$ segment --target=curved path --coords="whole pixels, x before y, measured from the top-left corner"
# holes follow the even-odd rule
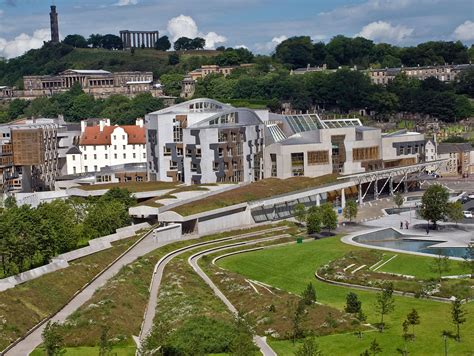
[[[151,229],[121,255],[80,290],[78,291],[66,305],[50,318],[44,320],[34,328],[27,333],[22,339],[11,345],[4,355],[12,356],[27,355],[43,342],[41,336],[47,321],[57,322],[61,323],[65,322],[68,317],[92,297],[96,290],[103,286],[107,281],[119,272],[122,267],[133,262],[138,258],[162,246],[175,242],[176,241],[161,242],[153,239],[153,229]]]
[[[240,239],[249,238],[274,232],[283,231],[288,229],[288,227],[284,226],[239,235],[198,243],[178,249],[167,254],[159,260],[155,267],[149,289],[149,300],[144,315],[139,337],[139,342],[145,339],[147,335],[151,332],[156,311],[158,296],[164,270],[167,264],[176,256],[200,247],[219,243],[227,241],[231,241]],[[245,243],[246,242],[241,242],[234,245],[237,246]]]
[[[234,248],[236,244],[232,244],[211,248],[194,254],[188,258],[188,262],[197,273],[221,300],[234,315],[238,315],[238,311],[235,307],[219,289],[201,268],[198,263],[199,259],[205,256],[216,252]],[[261,353],[265,356],[278,356],[267,343],[265,337],[254,335],[254,342],[259,348]],[[270,241],[285,237],[290,235],[283,235],[272,237],[259,239],[245,242],[240,246],[245,246],[255,244],[262,242]],[[253,248],[249,250],[255,251],[256,249]],[[260,247],[258,249],[262,249],[266,247]]]

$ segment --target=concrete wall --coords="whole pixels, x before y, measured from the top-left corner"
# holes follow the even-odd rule
[[[115,234],[110,235],[91,240],[89,242],[89,246],[65,253],[57,256],[52,259],[51,263],[31,270],[26,271],[11,277],[0,279],[0,292],[12,288],[17,285],[37,278],[41,276],[69,266],[68,262],[106,249],[110,248],[112,242],[127,238],[135,235],[139,230],[149,228],[149,223],[140,223],[142,224],[133,225],[118,229],[117,229]]]
[[[159,242],[167,242],[178,241],[182,239],[182,232],[181,225],[179,224],[169,224],[171,225],[164,226],[153,230],[153,239]]]
[[[244,210],[236,211],[227,213],[217,214],[216,215],[198,219],[198,227],[197,227],[199,235],[205,235],[219,231],[241,227],[245,227],[246,225],[250,225],[254,223],[250,213],[250,209],[248,207]]]

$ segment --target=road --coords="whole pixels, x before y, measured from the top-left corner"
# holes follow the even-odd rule
[[[103,286],[107,281],[118,273],[122,267],[133,262],[138,258],[156,249],[173,242],[160,242],[153,239],[152,229],[128,250],[123,254],[109,267],[100,274],[86,287],[71,299],[71,301],[66,305],[56,314],[50,318],[51,321],[61,323],[65,322],[68,317],[91,298],[97,289]],[[12,356],[27,355],[32,352],[35,348],[41,344],[42,340],[41,335],[45,327],[46,322],[32,332],[28,334],[21,340],[5,353],[5,355]]]
[[[268,233],[286,230],[288,228],[283,226],[264,230],[256,232],[238,235],[230,237],[198,243],[185,247],[176,250],[171,252],[159,260],[155,267],[154,274],[153,274],[149,289],[150,292],[147,307],[145,311],[142,325],[140,333],[139,340],[143,341],[151,331],[153,326],[153,320],[157,311],[157,302],[161,283],[164,270],[167,264],[175,257],[179,256],[179,255],[204,246],[215,244],[227,241],[231,241],[248,237],[253,237]],[[239,245],[244,243],[242,241]]]

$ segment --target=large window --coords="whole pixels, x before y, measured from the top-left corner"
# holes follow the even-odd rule
[[[355,148],[353,150],[353,161],[375,160],[379,159],[379,149],[378,145],[373,147]]]
[[[296,153],[292,153],[291,155],[292,171],[292,175],[295,176],[303,176],[304,174],[304,154],[303,152],[300,152]]]
[[[270,154],[271,164],[271,177],[277,177],[277,159],[276,154]]]
[[[328,164],[329,162],[329,152],[327,151],[310,151],[307,153],[308,157],[308,165],[317,165]]]

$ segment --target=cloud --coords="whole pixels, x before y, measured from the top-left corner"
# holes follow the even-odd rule
[[[118,0],[118,2],[113,5],[116,6],[125,6],[134,5],[138,4],[138,0]]]
[[[462,24],[460,25],[454,30],[453,37],[459,40],[466,41],[474,41],[474,22],[467,20]]]
[[[15,7],[16,5],[16,0],[4,0],[3,2],[7,5]]]
[[[286,35],[280,35],[282,36],[273,37],[271,41],[264,43],[259,43],[255,44],[255,48],[259,51],[266,53],[268,53],[274,50],[276,46],[288,38]]]
[[[227,42],[227,37],[223,36],[211,31],[206,34],[198,31],[198,26],[191,16],[180,15],[169,20],[167,28],[167,31],[170,35],[172,41],[176,41],[179,37],[186,37],[191,38],[200,37],[205,38],[206,42],[205,49],[213,49],[217,44],[221,44]]]
[[[246,50],[250,49],[246,46],[247,45],[241,44],[236,46],[233,48],[238,49],[242,48],[244,49],[248,49]]]
[[[9,41],[3,38],[0,38],[0,56],[3,56],[7,58],[12,58],[21,55],[27,51],[34,48],[40,48],[43,44],[44,41],[50,41],[50,29],[39,29],[35,31],[32,36],[25,33],[23,33],[15,37],[13,40]]]
[[[377,21],[368,24],[362,28],[362,29],[357,35],[365,38],[380,42],[392,42],[390,41],[400,42],[405,39],[411,36],[414,30],[403,25],[399,25],[393,26],[389,22],[381,21]]]

